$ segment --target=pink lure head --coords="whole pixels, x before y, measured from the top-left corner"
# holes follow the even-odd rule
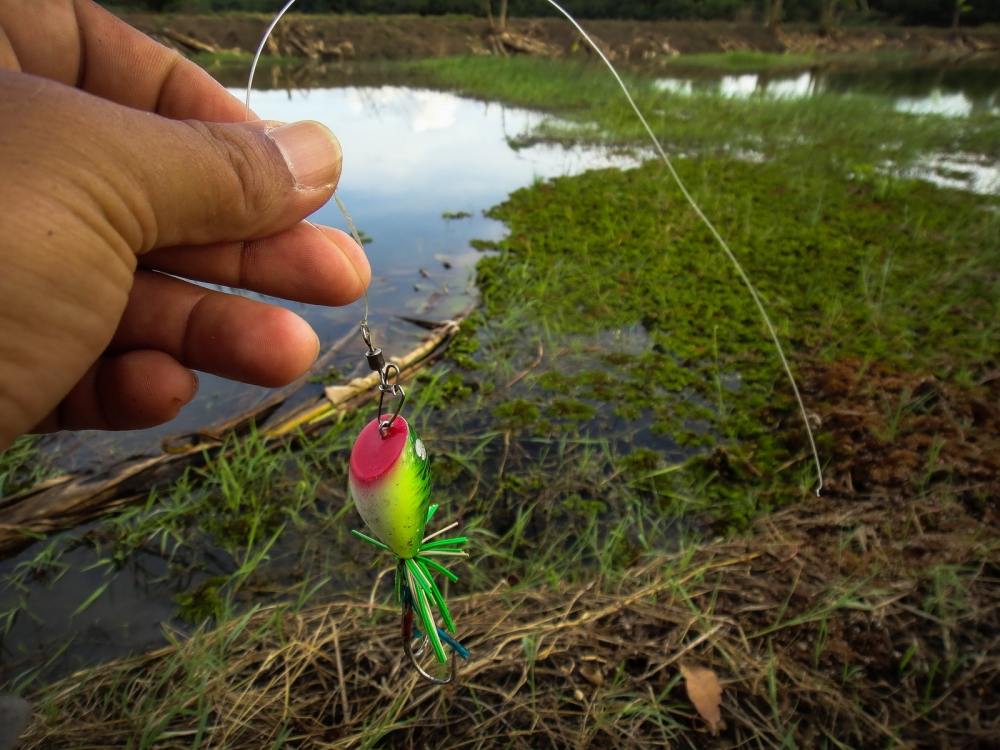
[[[381,433],[379,420],[375,419],[368,423],[357,437],[350,456],[350,472],[352,481],[365,485],[373,483],[384,477],[396,464],[406,446],[409,433],[409,426],[403,417],[396,417],[384,437]]]

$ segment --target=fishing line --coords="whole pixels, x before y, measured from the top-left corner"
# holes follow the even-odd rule
[[[633,98],[627,86],[615,67],[599,46],[569,12],[554,0],[545,0],[571,24],[606,66],[640,122],[671,177],[692,209],[711,234],[731,264],[750,295],[770,336],[793,392],[807,436],[817,476],[816,496],[819,496],[824,486],[822,465],[805,405],[779,336],[762,300],[746,271],[727,242],[701,208],[687,188],[652,128]],[[256,67],[268,39],[280,20],[297,0],[288,0],[268,26],[258,46],[252,62],[246,89],[246,104],[248,120],[250,115],[250,97]],[[335,194],[335,200],[356,242],[363,247],[359,233],[339,196]],[[367,289],[364,294],[363,330],[367,330],[369,307]]]
[[[572,24],[608,68],[646,132],[674,181],[693,210],[713,236],[733,266],[752,298],[770,335],[793,391],[807,435],[817,475],[816,496],[820,495],[824,485],[822,467],[808,415],[795,378],[776,330],[756,289],[745,270],[726,241],[689,192],[654,132],[631,95],[625,83],[609,59],[573,16],[554,0],[545,0]]]
[[[279,22],[297,0],[288,0],[272,20],[266,29],[255,51],[250,68],[245,94],[245,116],[248,121],[251,116],[250,102],[253,83],[257,66],[267,42]],[[353,238],[360,247],[364,248],[364,244],[353,220],[345,205],[337,193],[335,191],[334,199],[346,223]],[[361,324],[363,328],[367,328],[369,315],[369,298],[366,286],[363,293],[363,314]]]

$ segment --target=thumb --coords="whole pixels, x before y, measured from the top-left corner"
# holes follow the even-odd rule
[[[11,125],[9,132],[25,142],[20,145],[0,140],[0,157],[10,146],[12,167],[24,171],[23,184],[37,183],[42,177],[70,193],[59,197],[95,223],[107,225],[137,254],[158,247],[253,239],[289,229],[329,200],[340,177],[342,157],[338,139],[324,126],[315,122],[279,123],[275,122],[217,123],[174,120],[122,106],[34,76],[0,73],[0,91],[11,94],[0,98],[0,120]],[[14,158],[28,152],[32,159]]]
[[[141,119],[146,131],[140,150],[130,148],[129,171],[138,184],[136,214],[150,217],[138,253],[157,246],[196,245],[269,236],[292,227],[327,202],[332,195],[341,174],[342,155],[339,143],[331,131],[318,122],[306,121],[292,123],[258,122],[230,124],[170,120],[142,113]],[[150,151],[158,155],[156,159],[149,159]]]

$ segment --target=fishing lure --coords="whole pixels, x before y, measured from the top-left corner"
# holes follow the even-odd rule
[[[426,446],[400,412],[406,393],[395,380],[400,372],[395,364],[386,364],[381,350],[372,346],[370,331],[365,321],[362,325],[362,336],[368,348],[366,356],[371,369],[379,374],[379,415],[363,428],[352,447],[349,463],[349,492],[359,513],[374,537],[354,529],[352,535],[396,557],[394,595],[401,608],[401,629],[405,653],[419,673],[431,682],[445,685],[455,677],[456,663],[453,656],[451,676],[442,679],[429,674],[418,661],[424,643],[429,642],[439,663],[446,663],[445,645],[464,660],[469,658],[469,651],[454,638],[455,624],[444,597],[435,580],[436,573],[455,583],[459,578],[435,558],[468,557],[463,547],[467,541],[465,536],[438,538],[458,526],[457,521],[425,537],[425,530],[438,509],[439,504],[431,504],[431,477]],[[385,395],[398,399],[394,413],[384,415]],[[438,626],[434,619],[434,607],[439,612],[445,628]],[[414,640],[422,643],[418,649],[413,648]],[[414,612],[419,622],[419,628],[414,624]]]

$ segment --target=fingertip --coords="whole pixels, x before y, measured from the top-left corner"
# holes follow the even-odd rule
[[[171,356],[161,351],[134,351],[108,358],[98,372],[96,388],[103,415],[110,429],[134,429],[150,427],[170,421],[178,415],[182,408],[193,400],[198,390],[198,380],[196,375]]]
[[[367,256],[363,248],[348,234],[341,230],[331,227],[316,225],[321,234],[339,250],[353,274],[343,280],[341,287],[344,296],[335,304],[344,304],[359,299],[366,291],[371,281],[371,267]]]
[[[240,358],[249,372],[240,373],[241,379],[267,387],[284,386],[307,373],[319,354],[320,340],[310,324],[298,315],[284,308],[270,306],[256,311],[255,322],[256,334],[250,344],[256,348],[257,352],[247,352]]]
[[[290,123],[267,129],[266,134],[276,145],[297,188],[303,190],[326,190],[335,188],[339,181],[342,169],[342,149],[339,141],[329,128],[319,122],[308,120]]]
[[[35,432],[48,432],[63,429],[131,430],[151,427],[173,420],[183,407],[193,399],[198,389],[197,376],[171,356],[161,351],[140,349],[102,357],[91,367],[52,413],[36,426]]]

